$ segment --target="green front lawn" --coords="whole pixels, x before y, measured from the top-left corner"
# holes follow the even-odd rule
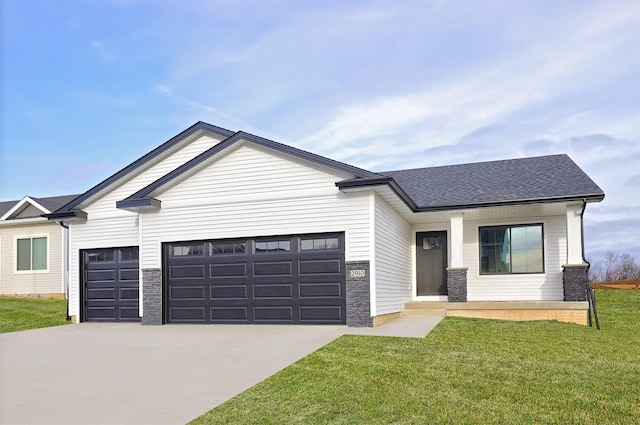
[[[344,336],[193,421],[195,424],[493,424],[636,424],[640,415],[640,291],[597,290],[602,331],[584,326],[553,322],[514,322],[446,317],[425,339],[355,336]]]
[[[52,300],[40,299],[0,297],[0,333],[10,332],[61,325],[69,323],[66,319],[66,300]]]

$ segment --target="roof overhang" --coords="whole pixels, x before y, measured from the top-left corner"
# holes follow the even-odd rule
[[[418,210],[418,206],[414,202],[402,189],[392,177],[384,177],[352,179],[336,182],[336,186],[343,192],[347,192],[351,190],[356,190],[360,191],[364,188],[380,186],[386,186],[390,188],[411,210],[415,212]]]
[[[127,199],[115,202],[117,208],[133,212],[156,211],[161,209],[161,201],[155,198],[149,197],[143,197],[145,198]]]
[[[402,189],[392,177],[381,177],[377,178],[358,178],[336,182],[336,186],[343,192],[355,191],[382,186],[388,186],[414,213],[425,212],[436,212],[484,208],[507,206],[525,205],[546,203],[567,202],[585,202],[587,203],[600,202],[604,199],[604,193],[552,197],[509,200],[452,205],[418,206],[415,203]]]
[[[48,214],[44,214],[43,217],[46,217],[48,220],[53,221],[78,222],[85,222],[87,219],[87,213],[81,210],[71,210],[69,211],[55,212]]]
[[[49,213],[50,211],[39,203],[30,197],[26,195],[23,199],[18,202],[9,210],[5,214],[0,217],[0,220],[6,220],[10,219],[15,215],[19,214],[22,210],[28,206],[28,204],[32,205],[37,208],[43,213]]]

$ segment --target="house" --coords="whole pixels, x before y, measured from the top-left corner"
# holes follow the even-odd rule
[[[397,317],[409,308],[434,303],[453,314],[487,317],[543,318],[586,323],[586,289],[588,265],[583,258],[582,219],[587,203],[602,201],[604,193],[567,155],[560,155],[375,173],[240,131],[235,133],[200,121],[47,216],[70,227],[70,314],[78,321],[139,321],[143,324],[185,323],[276,323],[376,325]]]
[[[65,268],[66,229],[42,216],[56,210],[71,201],[76,195],[39,198],[27,196],[20,200],[0,202],[0,296],[28,296],[64,299],[65,289]]]

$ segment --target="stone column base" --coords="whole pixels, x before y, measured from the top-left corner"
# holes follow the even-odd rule
[[[370,263],[367,261],[358,261],[356,262],[346,262],[346,324],[350,327],[373,327],[373,318],[371,317],[370,294]]]
[[[563,265],[563,283],[564,301],[587,301],[588,276],[588,264],[581,264],[579,265]]]
[[[467,302],[467,274],[468,268],[447,268],[447,293],[449,302]]]
[[[163,320],[162,313],[162,306],[163,302],[162,293],[162,274],[161,269],[143,269],[143,295],[143,315],[141,321],[141,325],[162,325]]]

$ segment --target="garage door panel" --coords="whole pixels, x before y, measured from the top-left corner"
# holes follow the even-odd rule
[[[210,278],[229,278],[246,277],[248,276],[247,269],[247,263],[231,263],[227,264],[210,264]]]
[[[189,278],[204,278],[205,276],[204,270],[205,270],[204,265],[182,265],[180,266],[172,266],[170,269],[170,275],[172,279]]]
[[[89,270],[87,273],[88,280],[91,282],[111,282],[115,281],[115,270]]]
[[[294,285],[291,283],[276,283],[272,284],[254,284],[253,289],[254,299],[268,299],[272,298],[291,299],[293,298]]]
[[[197,286],[175,286],[170,289],[170,296],[171,300],[182,300],[186,299],[195,300],[205,300],[205,289],[203,285]]]
[[[300,283],[299,288],[299,296],[301,299],[306,298],[340,298],[343,296],[342,289],[342,284],[339,282],[321,282],[319,283]]]
[[[342,309],[338,306],[300,306],[300,321],[303,322],[307,321],[312,322],[319,322],[323,321],[328,322],[333,322],[343,320]]]
[[[318,274],[322,275],[331,274],[338,274],[342,273],[341,260],[339,259],[310,259],[306,260],[299,260],[299,266],[300,274],[303,275]]]
[[[136,285],[136,287],[120,287],[119,290],[119,299],[122,300],[127,300],[131,301],[133,300],[137,302],[139,298],[139,289]]]
[[[276,307],[254,307],[254,320],[258,322],[261,321],[277,321],[290,322],[294,320],[293,314],[294,312],[293,306],[278,306]]]
[[[170,310],[170,316],[171,320],[177,321],[190,322],[205,322],[205,307],[172,307]]]
[[[238,307],[211,307],[210,311],[210,315],[211,321],[230,322],[234,322],[243,323],[249,320],[249,308],[245,306],[240,306]]]
[[[136,281],[136,283],[139,279],[139,272],[137,268],[135,269],[120,269],[119,272],[119,280],[122,281]]]
[[[218,286],[210,285],[210,297],[212,300],[221,299],[239,299],[244,300],[248,299],[248,294],[247,285],[242,284],[238,285],[234,285]]]
[[[291,276],[293,273],[293,265],[291,260],[286,261],[268,261],[254,262],[254,276]]]
[[[134,307],[121,307],[120,310],[120,318],[123,322],[125,320],[130,321],[138,321],[139,319],[138,315],[139,315],[138,307]]]
[[[90,320],[97,320],[97,321],[101,320],[116,321],[116,309],[113,307],[101,307],[95,306],[89,311],[87,319]]]
[[[93,288],[87,288],[87,294],[88,298],[94,302],[103,301],[108,301],[112,302],[117,299],[116,294],[116,288],[112,287],[99,288],[98,286]]]

